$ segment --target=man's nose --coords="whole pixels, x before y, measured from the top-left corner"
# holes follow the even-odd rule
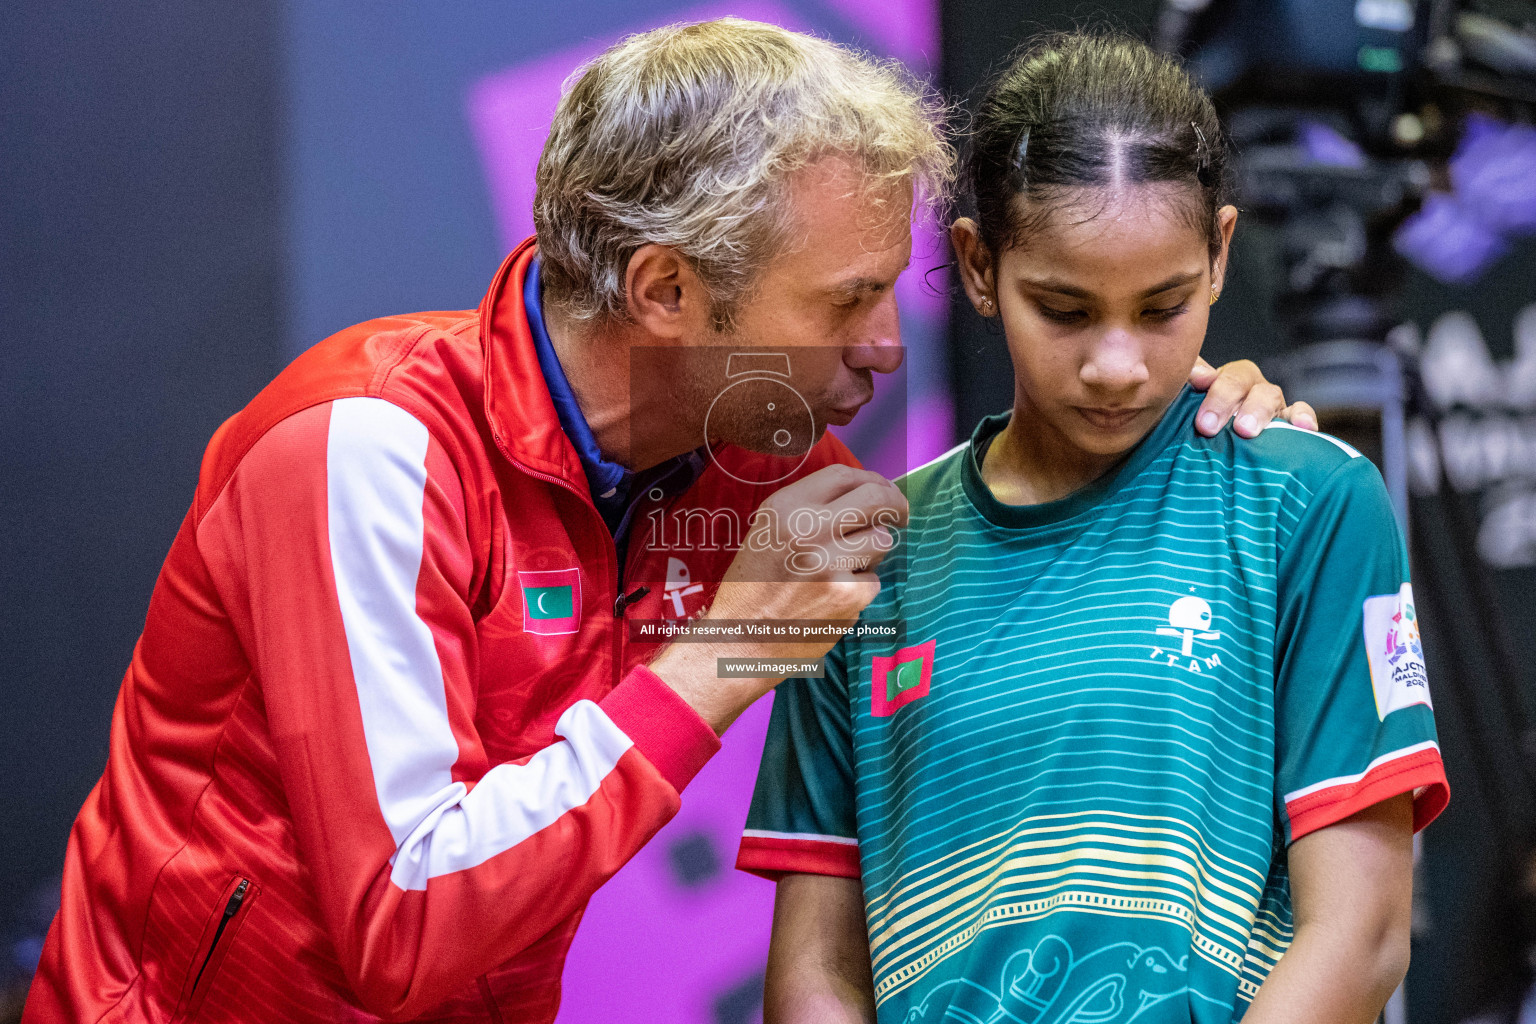
[[[893,289],[883,294],[865,322],[863,339],[846,347],[844,361],[850,368],[859,369],[867,368],[883,374],[894,373],[901,365],[904,358],[904,348],[901,344],[899,311]]]
[[[1133,332],[1117,329],[1107,331],[1094,343],[1080,369],[1080,380],[1089,387],[1110,391],[1118,391],[1136,387],[1147,382],[1150,375],[1145,362],[1143,346]]]

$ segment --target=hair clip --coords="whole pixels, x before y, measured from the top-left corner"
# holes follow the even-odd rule
[[[1021,133],[1010,158],[1008,179],[1011,188],[1016,192],[1023,192],[1027,187],[1026,165],[1028,148],[1030,139],[1030,129],[1027,125]]]
[[[1203,132],[1197,123],[1192,120],[1191,125],[1195,133],[1197,142],[1195,155],[1197,179],[1202,186],[1210,186],[1212,182],[1212,176],[1210,167],[1211,155],[1209,146]]]

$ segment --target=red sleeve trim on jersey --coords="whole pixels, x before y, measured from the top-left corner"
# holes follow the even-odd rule
[[[647,668],[637,665],[601,703],[601,707],[615,725],[626,734],[657,771],[680,793],[720,748],[721,742],[711,727],[669,686]]]
[[[742,837],[735,868],[774,881],[789,873],[805,873],[857,879],[861,877],[857,844],[851,841],[837,842],[814,839],[794,839],[749,834]]]
[[[1292,842],[1305,835],[1336,823],[1376,804],[1404,793],[1413,792],[1413,830],[1418,833],[1441,813],[1449,802],[1449,790],[1438,746],[1430,743],[1381,760],[1357,778],[1341,780],[1335,785],[1322,784],[1293,794],[1286,799],[1286,813],[1290,821]]]

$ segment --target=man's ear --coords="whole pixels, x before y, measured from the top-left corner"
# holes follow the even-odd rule
[[[688,262],[671,247],[653,244],[640,247],[631,257],[626,270],[626,307],[631,320],[656,338],[679,339],[695,334],[709,321],[709,292]]]
[[[1219,294],[1224,288],[1231,240],[1233,236],[1239,211],[1232,205],[1225,205],[1217,213],[1217,227],[1220,240],[1220,245],[1215,264],[1212,269],[1212,285],[1214,294]]]
[[[972,218],[960,218],[951,226],[950,235],[962,285],[973,306],[983,316],[994,316],[998,310],[996,297],[994,269],[991,255],[980,237],[978,224]]]

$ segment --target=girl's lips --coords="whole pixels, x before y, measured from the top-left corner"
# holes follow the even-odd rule
[[[1138,408],[1116,408],[1112,409],[1085,407],[1076,407],[1076,411],[1097,429],[1112,431],[1122,429],[1130,425],[1144,410]]]

